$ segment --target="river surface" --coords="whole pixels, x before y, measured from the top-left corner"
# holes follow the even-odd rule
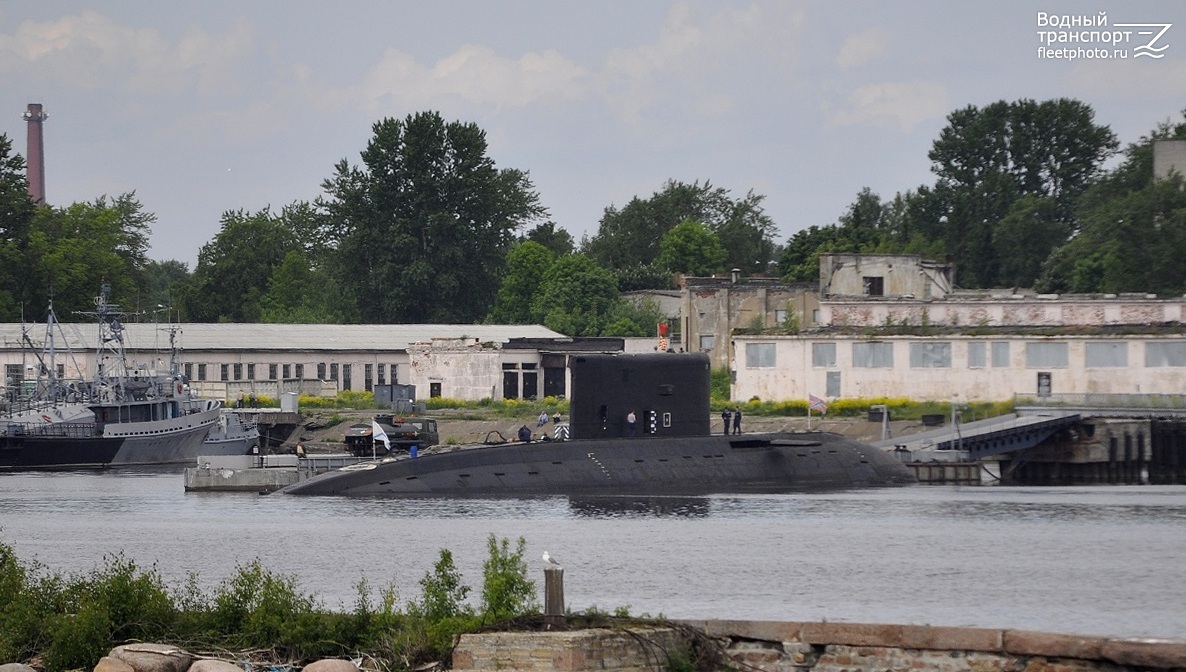
[[[630,613],[672,617],[864,622],[1012,628],[1090,635],[1186,638],[1186,486],[1050,488],[952,487],[922,486],[812,494],[674,499],[572,501],[562,497],[516,500],[436,499],[384,500],[186,492],[177,473],[0,473],[0,540],[14,548],[21,559],[68,575],[100,567],[106,555],[121,553],[142,568],[155,567],[169,587],[180,587],[192,572],[209,589],[232,577],[237,567],[257,559],[332,609],[353,607],[360,576],[374,586],[395,583],[402,600],[419,597],[419,582],[445,547],[451,551],[467,583],[479,594],[487,536],[526,540],[530,573],[543,593],[542,551],[559,557],[565,568],[565,598],[571,609],[628,607]]]

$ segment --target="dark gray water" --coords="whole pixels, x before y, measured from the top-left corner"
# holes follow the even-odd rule
[[[468,584],[479,590],[487,535],[526,539],[533,577],[543,589],[541,553],[547,549],[565,564],[566,598],[573,609],[629,607],[631,612],[673,617],[848,621],[1015,628],[1081,634],[1186,638],[1186,487],[997,488],[919,487],[803,495],[583,501],[554,498],[519,500],[379,500],[184,493],[180,474],[0,474],[0,538],[23,558],[66,573],[92,569],[108,554],[121,552],[144,568],[154,564],[167,583],[179,586],[190,571],[209,587],[231,576],[237,566],[258,558],[272,570],[298,579],[299,587],[332,608],[353,605],[360,575],[374,585],[394,581],[404,599],[419,597],[419,582],[444,547],[450,549]]]

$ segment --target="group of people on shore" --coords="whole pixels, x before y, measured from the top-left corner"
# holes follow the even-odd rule
[[[742,413],[738,407],[731,410],[726,408],[721,414],[723,425],[723,431],[724,435],[728,435],[732,434],[739,435],[742,433],[741,427]]]
[[[550,418],[546,411],[542,411],[537,419],[537,428],[541,428],[546,426],[550,420],[554,425],[559,426],[562,420],[561,414],[557,412]],[[519,428],[517,435],[517,439],[522,442],[532,441],[533,433],[531,429],[525,424]],[[543,430],[541,437],[545,440],[548,440],[547,430]]]

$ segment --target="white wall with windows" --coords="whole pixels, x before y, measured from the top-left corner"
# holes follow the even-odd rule
[[[1076,336],[1057,337],[1015,336],[892,336],[882,337],[823,335],[772,336],[736,335],[734,399],[790,400],[805,399],[808,394],[830,397],[904,397],[919,399],[991,401],[1006,400],[1017,394],[1032,395],[1042,392],[1083,394],[1152,393],[1182,394],[1186,389],[1186,335],[1106,337]]]

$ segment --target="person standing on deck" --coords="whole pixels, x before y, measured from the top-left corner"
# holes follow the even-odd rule
[[[741,426],[742,414],[738,406],[733,410],[732,428],[733,426],[733,434],[737,435],[741,435]]]
[[[732,415],[729,409],[722,410],[721,416],[723,423],[723,431],[724,435],[729,435],[730,431]]]

